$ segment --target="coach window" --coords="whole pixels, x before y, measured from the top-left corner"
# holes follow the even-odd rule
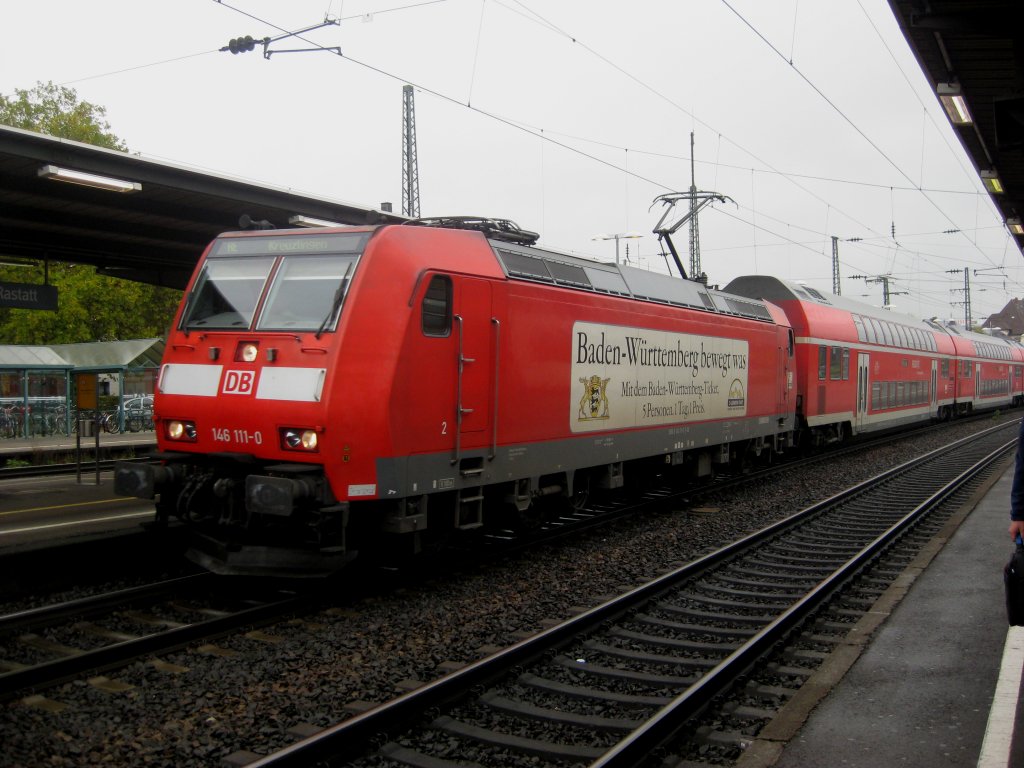
[[[426,336],[444,337],[450,335],[452,316],[452,282],[450,277],[443,275],[435,275],[430,281],[422,302],[422,331]]]
[[[832,380],[837,380],[841,379],[842,369],[842,348],[838,347],[830,347],[830,365],[829,378]]]
[[[858,315],[853,315],[852,317],[857,333],[858,341],[864,342],[867,341],[866,334],[862,318]]]
[[[941,376],[944,378],[949,378],[949,360],[944,358],[941,362]]]
[[[884,341],[888,346],[895,346],[896,344],[890,323],[886,321],[882,321],[881,323]]]
[[[842,380],[849,380],[850,360],[850,349],[844,347],[842,350]]]
[[[827,363],[828,347],[821,345],[819,348],[819,355],[818,372],[819,380],[825,380],[827,372]]]
[[[865,318],[867,324],[866,329],[868,332],[868,340],[873,343],[880,344],[882,341],[880,326],[877,320],[873,318]]]

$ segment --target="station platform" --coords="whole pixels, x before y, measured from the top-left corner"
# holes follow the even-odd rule
[[[73,455],[76,450],[76,435],[60,435],[38,436],[26,438],[0,438],[0,466],[14,457],[33,463],[47,463],[48,457]],[[156,436],[154,431],[145,431],[114,434],[99,432],[99,446],[101,455],[133,451],[137,454],[156,450]],[[80,444],[82,452],[92,458],[97,445],[96,436],[82,436]]]
[[[1024,708],[1019,706],[1024,655],[1024,627],[1007,627],[1002,569],[1015,548],[1007,533],[1014,457],[1010,456],[1002,470],[970,500],[879,602],[847,640],[747,748],[737,768],[853,768],[1024,767]]]

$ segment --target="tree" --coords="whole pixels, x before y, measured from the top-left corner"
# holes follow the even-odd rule
[[[0,308],[0,343],[25,344],[50,344],[155,337],[165,335],[180,299],[180,291],[107,277],[86,266],[58,262],[49,264],[48,281],[58,289],[58,312]],[[14,97],[0,96],[0,123],[127,152],[126,144],[112,132],[103,107],[79,100],[75,90],[50,83],[39,83],[31,90],[15,90]],[[0,281],[22,283],[44,281],[44,267],[38,266],[0,268]]]
[[[0,310],[0,342],[13,344],[51,344],[161,337],[165,336],[180,299],[180,291],[106,277],[87,266],[57,262],[49,265],[48,283],[58,289],[58,311],[15,309]],[[0,267],[0,281],[23,283],[43,283],[42,265],[28,268]]]
[[[75,90],[50,83],[39,83],[31,90],[16,89],[13,97],[0,96],[0,123],[14,127],[127,152],[127,146],[113,133],[107,120],[105,108],[83,101],[79,101]]]

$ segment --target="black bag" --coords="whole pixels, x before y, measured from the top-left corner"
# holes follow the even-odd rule
[[[1007,613],[1010,626],[1024,626],[1024,544],[1018,539],[1015,551],[1004,569],[1004,581]]]

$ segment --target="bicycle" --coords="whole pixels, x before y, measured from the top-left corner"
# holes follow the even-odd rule
[[[51,434],[68,435],[68,428],[67,407],[61,405],[47,415],[47,427]]]
[[[100,428],[105,432],[112,434],[118,434],[121,430],[118,419],[118,415],[116,411],[112,412],[103,412],[100,417]]]
[[[20,415],[17,412],[18,407],[14,405],[0,408],[0,437],[7,438],[12,438],[21,436],[22,432]]]

